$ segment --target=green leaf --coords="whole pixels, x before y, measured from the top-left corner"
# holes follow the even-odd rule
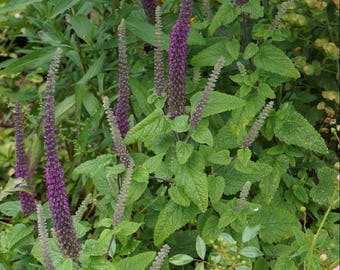
[[[229,150],[223,150],[215,152],[214,152],[207,157],[207,161],[213,164],[224,165],[228,165],[231,161],[230,153]]]
[[[240,250],[240,254],[243,256],[250,258],[255,258],[263,255],[263,254],[258,248],[254,247],[245,247]]]
[[[260,229],[260,225],[257,225],[253,227],[248,227],[247,225],[242,234],[242,242],[245,243],[249,241],[255,237],[258,233]]]
[[[321,154],[327,154],[328,152],[327,146],[326,146],[324,141],[320,135],[314,128],[302,115],[297,112],[291,104],[285,103],[281,107],[276,116],[275,136],[285,143],[299,146],[305,149],[310,150],[317,152]]]
[[[161,165],[164,154],[159,154],[157,155],[156,155],[147,159],[143,164],[143,168],[144,166],[148,171],[149,173],[153,173],[158,170],[158,169]]]
[[[134,171],[132,177],[133,181],[144,183],[148,183],[149,181],[149,173],[147,169],[145,167],[141,166],[137,166],[137,167]]]
[[[171,129],[176,132],[181,133],[179,132],[184,132],[189,130],[189,125],[188,121],[189,117],[188,115],[182,115],[178,116],[170,122],[171,124]]]
[[[5,68],[5,69],[0,71],[0,74],[11,74],[29,70],[46,65],[46,66],[50,63],[54,56],[56,50],[57,49],[53,48],[48,47],[50,48],[45,48],[33,51],[33,52],[22,57],[18,58]]]
[[[190,64],[194,66],[200,67],[205,66],[214,66],[218,60],[222,55],[225,59],[225,66],[229,65],[235,60],[237,60],[239,54],[240,48],[239,41],[235,40],[230,41],[228,40],[223,40],[212,45],[204,49],[192,57]]]
[[[12,194],[21,190],[21,191],[24,189],[20,188],[20,185],[24,185],[25,186],[27,185],[26,181],[22,178],[14,178],[16,179],[11,179],[9,180],[4,188],[1,188],[0,193],[0,202],[8,196]]]
[[[73,267],[73,263],[72,259],[68,258],[69,259],[65,259],[62,263],[62,264],[57,266],[57,270],[70,270],[74,269]]]
[[[184,207],[189,207],[190,205],[190,200],[185,193],[182,188],[172,185],[168,190],[169,195],[172,201],[179,205],[183,206]]]
[[[10,233],[6,235],[5,239],[8,250],[13,251],[14,249],[24,245],[27,244],[27,239],[31,237],[33,237],[33,227],[22,224],[16,224]]]
[[[111,175],[109,176],[116,175],[122,173],[126,170],[126,167],[122,164],[117,164],[117,165],[110,167],[105,167],[105,171],[106,175]]]
[[[261,226],[259,237],[265,242],[270,243],[278,242],[289,238],[294,235],[293,231],[293,227],[301,227],[298,219],[288,211],[278,207],[271,205],[268,206],[263,206],[254,216],[252,220],[252,224],[260,224]]]
[[[205,173],[201,170],[197,168],[197,163],[201,162],[200,159],[203,159],[198,152],[194,152],[186,164],[179,166],[176,173],[175,177],[175,181],[184,191],[194,204],[196,204],[201,211],[201,213],[205,211],[208,205],[208,188],[207,177]]]
[[[197,264],[194,270],[205,270],[204,265],[205,265],[204,262],[201,262]]]
[[[188,159],[191,155],[193,151],[194,147],[192,144],[188,144],[184,142],[180,141],[179,141],[177,142],[176,143],[176,154],[177,160],[179,164],[184,164],[186,163]]]
[[[209,209],[209,210],[199,217],[197,226],[198,232],[202,238],[205,242],[209,242],[209,241],[217,238],[221,231],[219,227],[218,226],[219,221],[218,217],[214,214],[212,210]]]
[[[184,254],[177,254],[175,255],[169,259],[169,262],[172,264],[179,266],[188,264],[193,261],[193,258],[191,256]]]
[[[313,187],[310,192],[310,195],[313,200],[314,201],[323,206],[328,206],[332,203],[331,199],[335,189],[336,189],[336,180],[338,173],[337,171],[328,167],[323,167],[319,169],[318,168],[317,175],[319,180],[319,184]]]
[[[156,246],[158,246],[178,229],[179,229],[196,216],[199,212],[196,206],[191,205],[191,206],[186,208],[178,205],[170,200],[161,211],[159,215],[155,226],[154,233],[154,241]]]
[[[81,174],[90,175],[91,177],[95,177],[98,173],[104,169],[104,167],[114,162],[115,161],[115,157],[113,155],[109,154],[103,154],[105,155],[101,155],[94,159],[93,160],[89,160],[81,164],[73,170],[73,175],[77,175]]]
[[[264,83],[260,83],[257,89],[259,93],[259,94],[263,95],[263,96],[268,98],[273,99],[276,97],[275,93],[268,84]]]
[[[291,258],[291,256],[279,256],[277,259],[274,267],[273,270],[298,270],[298,269],[294,262],[294,258]]]
[[[247,60],[248,59],[254,56],[259,50],[259,47],[254,43],[252,42],[248,44],[244,52],[243,58]]]
[[[261,46],[258,54],[255,55],[254,59],[254,63],[256,67],[265,71],[281,75],[282,76],[296,79],[300,77],[300,73],[295,67],[291,60],[287,57],[283,51],[276,47],[270,44],[266,44]]]
[[[206,245],[203,239],[198,235],[196,239],[196,251],[199,257],[203,260],[204,260],[206,252]]]
[[[13,217],[17,216],[20,212],[22,212],[20,201],[8,201],[1,204],[0,205],[0,212],[7,216]]]
[[[142,270],[146,269],[148,265],[152,262],[156,255],[156,253],[152,251],[148,251],[150,252],[144,252],[137,255],[125,258],[116,264],[117,270],[133,270],[131,269],[138,270]]]
[[[56,125],[57,125],[60,123],[67,117],[75,111],[75,96],[74,94],[70,96],[65,98],[64,100],[56,105],[55,113]]]
[[[195,141],[202,144],[206,144],[210,146],[213,146],[213,138],[212,134],[208,128],[209,122],[205,120],[201,120],[199,124],[195,127],[191,135],[191,138]]]
[[[261,4],[260,0],[249,0],[246,4],[242,5],[241,8],[242,12],[244,12],[250,14],[250,18],[252,19],[256,19],[260,18],[264,16],[264,9],[261,5]]]
[[[129,236],[134,233],[140,228],[141,224],[141,223],[132,222],[128,221],[122,221],[118,226],[113,229],[115,230],[113,230],[115,234],[123,236]]]
[[[138,141],[144,141],[152,138],[156,138],[171,131],[171,128],[169,119],[166,119],[161,109],[155,109],[153,112],[135,126],[130,129],[127,134],[125,138],[125,144],[131,144]]]
[[[237,109],[242,107],[247,103],[242,99],[234,96],[219,92],[212,92],[210,96],[207,104],[203,111],[202,115],[203,119],[205,117],[223,112],[232,110]],[[203,92],[199,92],[192,96],[190,100],[191,106],[194,109],[201,98],[203,94]]]
[[[149,24],[145,18],[143,10],[137,10],[139,11],[135,11],[131,12],[131,15],[127,17],[125,21],[127,30],[131,31],[134,34],[139,38],[148,43],[154,46],[155,46],[155,28],[153,25]],[[167,51],[169,48],[169,36],[164,33],[162,33],[162,49]]]
[[[54,9],[53,7],[53,9],[50,16],[50,19],[52,19],[59,15],[60,14],[64,13],[67,10],[71,8],[79,2],[81,0],[72,0],[68,1],[62,0],[57,0],[53,2]]]
[[[85,41],[86,43],[91,45],[93,43],[92,38],[93,26],[89,18],[86,17],[88,16],[82,15],[72,16],[70,22],[72,26],[78,37],[79,37]]]
[[[29,5],[37,2],[41,2],[43,0],[15,0],[17,1],[1,2],[2,6],[0,9],[0,14],[3,14],[15,11],[23,10],[24,9]]]
[[[240,14],[239,9],[237,9],[230,3],[226,3],[222,5],[221,5],[213,18],[208,31],[209,36],[211,36],[214,34],[218,27],[227,25],[234,21],[237,17]]]
[[[106,56],[104,52],[89,68],[83,77],[76,83],[80,85],[85,85],[88,81],[100,73],[102,69]]]
[[[225,185],[225,181],[223,177],[219,176],[215,176],[209,175],[208,178],[208,185],[209,197],[212,204],[213,204],[219,201],[221,198],[222,197]]]

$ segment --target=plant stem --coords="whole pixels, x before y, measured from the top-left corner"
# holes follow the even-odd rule
[[[247,14],[244,12],[242,12],[242,27],[243,33],[244,45],[244,49],[246,48],[249,43],[247,27]],[[249,58],[249,63],[252,71],[255,71],[255,68],[251,58]]]
[[[312,263],[313,255],[314,248],[316,244],[316,242],[327,219],[330,212],[336,202],[335,199],[336,194],[337,196],[338,190],[339,189],[335,188],[331,198],[331,201],[329,206],[324,216],[318,229],[316,234],[314,236],[309,250],[307,258],[308,258],[306,270],[310,270],[311,268]]]

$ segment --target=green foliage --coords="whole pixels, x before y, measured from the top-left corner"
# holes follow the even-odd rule
[[[162,258],[162,269],[233,269],[237,270],[332,269],[339,265],[339,239],[337,206],[339,201],[338,151],[339,75],[339,18],[337,1],[304,0],[288,4],[280,1],[193,1],[193,13],[187,47],[185,113],[173,119],[169,117],[166,88],[161,98],[155,94],[154,67],[155,26],[149,23],[140,2],[62,0],[52,1],[25,1],[7,0],[0,3],[0,220],[0,269],[45,269],[41,246],[34,229],[36,214],[24,218],[17,192],[28,190],[23,179],[15,179],[15,144],[13,119],[13,103],[20,100],[24,109],[25,128],[24,134],[32,185],[37,200],[47,201],[44,174],[45,159],[43,155],[42,108],[46,71],[57,47],[62,49],[61,66],[57,76],[55,117],[57,126],[58,154],[65,172],[65,182],[72,213],[90,193],[92,198],[81,207],[79,216],[74,217],[74,227],[82,248],[78,263],[64,256],[57,246],[47,202],[44,204],[51,256],[56,269],[97,269],[136,270],[149,269],[163,243],[171,247],[169,258]],[[113,145],[109,126],[105,120],[101,97],[108,96],[113,109],[119,97],[118,26],[125,19],[129,82],[131,92],[129,114],[130,129],[124,140],[134,164],[130,185],[127,190],[121,223],[116,227],[111,218],[118,208],[117,203],[127,170],[116,155],[117,145]],[[161,35],[165,75],[169,69],[167,59],[171,31],[177,17],[180,5],[178,1],[160,1],[163,27]],[[204,88],[212,68],[222,55],[226,60],[214,90],[206,101],[199,124],[191,129],[190,118],[204,94]],[[246,148],[243,144],[263,108],[271,100],[274,105],[251,145]]]

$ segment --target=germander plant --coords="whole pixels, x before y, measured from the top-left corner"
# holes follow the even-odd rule
[[[22,58],[3,63],[1,90],[8,98],[21,100],[28,119],[26,144],[32,143],[37,150],[45,143],[47,164],[43,161],[32,178],[36,199],[46,203],[42,207],[37,203],[37,213],[25,219],[21,214],[20,203],[14,195],[0,205],[0,210],[6,217],[1,235],[1,265],[7,269],[134,269],[332,269],[338,265],[338,247],[337,213],[339,181],[333,167],[336,161],[335,149],[337,134],[325,137],[324,126],[332,123],[320,124],[327,117],[332,119],[337,112],[332,102],[338,103],[338,97],[329,98],[338,81],[337,55],[331,48],[338,41],[333,24],[337,15],[333,3],[329,3],[329,37],[310,46],[322,27],[323,17],[314,15],[325,11],[325,4],[295,3],[301,7],[293,20],[288,20],[296,7],[293,2],[265,5],[256,0],[247,1],[199,3],[186,0],[182,3],[166,2],[156,9],[155,2],[132,3],[82,2],[30,2],[20,5],[11,2],[0,9],[1,14],[9,15],[24,7],[22,14],[29,42]],[[46,99],[39,101],[41,79],[57,48],[62,47],[61,67],[54,94],[54,70],[49,73]],[[16,191],[25,192],[24,181],[11,179],[1,194],[1,200]],[[50,195],[56,185],[47,180],[48,198],[42,181],[44,169],[48,180],[52,174],[57,174],[58,196]],[[42,159],[41,155],[29,153],[29,165]],[[45,103],[44,132],[41,127],[42,109]],[[309,29],[303,22],[302,15],[313,23]],[[57,102],[54,116],[52,103],[55,94]],[[32,230],[37,219],[39,235]],[[54,118],[56,122],[58,138],[54,137]],[[306,38],[307,50],[299,42]],[[23,87],[19,92],[15,89],[20,81]],[[20,78],[9,75],[20,72]],[[59,212],[62,204],[67,211]]]

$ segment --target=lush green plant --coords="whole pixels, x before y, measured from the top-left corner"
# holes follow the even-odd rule
[[[339,183],[337,155],[339,141],[337,119],[339,100],[338,86],[339,80],[339,14],[337,1],[290,1],[283,3],[276,1],[210,1],[194,2],[189,36],[187,42],[187,64],[182,56],[179,61],[186,69],[186,73],[176,73],[182,87],[185,80],[185,98],[181,97],[179,113],[172,113],[173,103],[168,103],[170,92],[158,88],[161,76],[154,76],[154,53],[159,73],[162,58],[169,50],[171,30],[177,19],[180,6],[179,1],[167,1],[161,4],[163,30],[154,26],[150,11],[145,12],[140,1],[66,1],[10,1],[0,3],[1,57],[9,59],[0,63],[0,107],[0,170],[1,174],[0,197],[0,269],[148,269],[211,269],[293,269],[332,269],[339,265]],[[75,232],[81,246],[79,258],[66,258],[60,249],[51,216],[44,181],[45,158],[43,146],[43,98],[46,86],[44,77],[57,49],[61,47],[61,66],[56,78],[56,98],[55,118],[59,151],[58,156],[64,170]],[[12,115],[15,101],[22,103],[25,119],[25,141],[36,199],[38,212],[26,217],[22,213],[17,191],[29,191],[23,179],[14,177],[15,151]],[[117,116],[110,109],[122,100],[122,88],[131,93],[128,110],[129,130],[126,135],[115,125]],[[166,75],[175,65],[169,56],[169,68],[164,59]],[[170,55],[180,55],[184,52],[170,49]],[[169,83],[173,90],[180,87],[175,82]],[[126,28],[125,38],[122,32],[123,24]],[[178,28],[183,29],[189,25],[185,23]],[[39,235],[35,230],[38,223]]]

